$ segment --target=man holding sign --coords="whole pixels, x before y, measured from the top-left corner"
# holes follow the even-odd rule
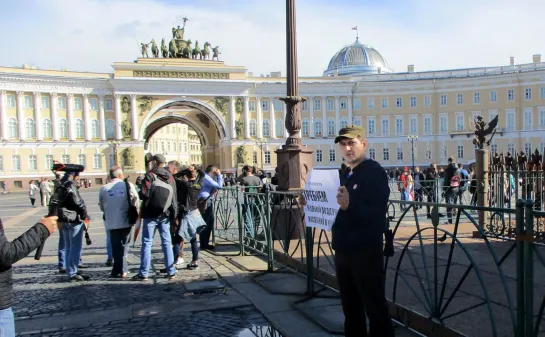
[[[373,337],[387,337],[394,336],[393,326],[389,315],[385,296],[383,238],[389,193],[388,178],[385,171],[379,163],[366,157],[365,152],[368,145],[363,128],[356,126],[352,126],[341,129],[334,142],[339,145],[348,169],[341,172],[339,189],[336,197],[339,209],[332,228],[332,244],[335,254],[336,274],[338,281],[345,321],[345,337],[367,336],[366,315],[369,319],[370,327],[369,335]]]

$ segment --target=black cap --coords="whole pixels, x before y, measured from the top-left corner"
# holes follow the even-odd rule
[[[152,157],[153,162],[154,161],[156,161],[157,164],[161,164],[166,162],[166,161],[165,157],[161,154],[157,154]]]
[[[365,130],[361,127],[353,125],[352,126],[348,126],[344,128],[343,128],[339,131],[339,135],[335,138],[335,143],[337,143],[343,139],[348,138],[346,139],[351,139],[359,137],[364,138],[365,136]]]

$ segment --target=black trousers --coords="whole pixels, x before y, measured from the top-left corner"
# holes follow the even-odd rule
[[[128,265],[126,257],[127,257],[129,250],[129,246],[131,230],[133,228],[129,227],[127,228],[110,230],[110,238],[112,249],[113,260],[114,260],[112,271],[111,273],[114,277],[128,272]]]
[[[394,337],[393,325],[389,316],[385,295],[383,250],[381,246],[375,248],[367,248],[363,251],[349,253],[345,252],[336,252],[335,256],[336,272],[341,298],[342,307],[345,317],[345,337],[362,337],[366,336],[377,337]],[[366,314],[369,319],[369,335],[367,331]]]
[[[213,228],[215,219],[214,218],[214,213],[213,200],[207,200],[208,206],[206,210],[201,214],[206,224],[205,228],[200,232],[199,237],[200,244],[202,248],[209,246],[211,233]]]

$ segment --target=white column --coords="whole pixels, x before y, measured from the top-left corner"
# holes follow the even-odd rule
[[[347,101],[348,107],[348,125],[352,125],[354,124],[353,119],[353,98],[350,96]]]
[[[25,132],[24,134],[25,128],[24,118],[23,111],[23,102],[24,92],[20,91],[17,91],[17,106],[16,108],[17,114],[19,139],[22,140],[25,138]]]
[[[136,95],[132,95],[130,96],[131,102],[131,119],[132,139],[134,140],[138,140],[138,131],[137,114],[137,110]]]
[[[117,94],[114,95],[115,103],[114,101],[115,107],[114,105],[115,113],[115,139],[120,140],[123,138],[121,126],[121,121],[122,123],[121,116],[121,95]]]
[[[244,95],[243,100],[243,108],[244,128],[244,138],[249,140],[250,136],[250,130],[249,123],[250,125],[249,105],[249,97]]]
[[[257,138],[262,140],[263,136],[263,121],[262,110],[261,99],[260,97],[256,97],[256,105],[257,125]],[[270,123],[269,125],[269,133],[270,131]]]
[[[50,93],[50,107],[51,115],[52,135],[53,141],[59,141],[59,123],[57,113],[57,104],[58,100],[57,93]]]
[[[340,100],[339,96],[335,96],[335,134],[338,135],[340,130]]]
[[[83,115],[84,129],[84,133],[85,141],[90,141],[92,140],[91,133],[91,122],[89,114],[89,99],[88,94],[83,94]]]
[[[269,102],[270,120],[270,130],[271,138],[276,139],[276,127],[275,112],[274,103],[272,99],[273,98],[269,98]]]
[[[105,98],[103,94],[101,94],[98,99],[99,107],[99,119],[100,135],[100,139],[103,141],[107,140],[106,139],[105,112],[104,106],[105,102]]]
[[[236,97],[232,96],[230,97],[229,106],[229,124],[230,126],[229,131],[231,139],[236,139],[237,136],[236,133],[235,117],[236,111]]]
[[[35,132],[37,141],[42,141],[43,139],[42,131],[41,114],[41,107],[40,105],[41,97],[39,92],[33,92],[34,110]]]
[[[1,134],[2,140],[8,140],[8,123],[7,119],[6,102],[6,91],[4,90],[0,90],[0,120]]]
[[[75,125],[73,107],[74,109],[73,102],[73,94],[67,94],[67,105],[68,125],[69,137],[69,141],[74,141],[76,140],[75,133]]]
[[[314,115],[314,97],[312,96],[308,98],[307,104],[309,108],[309,133],[311,138],[315,138],[315,134]]]
[[[322,122],[322,134],[323,138],[327,138],[328,134],[327,112],[326,97],[326,96],[322,96],[322,113],[323,117]]]

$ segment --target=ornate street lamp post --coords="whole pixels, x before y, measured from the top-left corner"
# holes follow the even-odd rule
[[[416,141],[417,143],[418,137],[417,135],[409,135],[407,138],[407,139],[411,144],[412,162],[412,170],[414,173],[415,169],[415,163],[414,148]]]
[[[267,140],[265,139],[259,139],[254,143],[260,148],[261,154],[261,169],[264,169],[265,164],[264,163],[264,149],[267,144]]]
[[[109,146],[113,149],[114,158],[114,162],[115,166],[119,166],[118,153],[118,148],[120,143],[118,140],[108,141]]]

